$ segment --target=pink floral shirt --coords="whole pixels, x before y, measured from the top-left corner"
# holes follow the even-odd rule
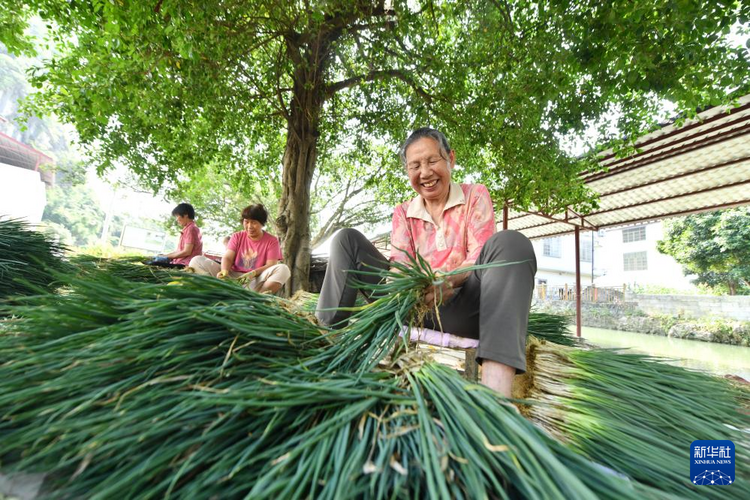
[[[433,268],[449,271],[461,266],[475,263],[484,244],[495,232],[495,220],[493,204],[486,186],[478,184],[463,184],[451,183],[449,197],[443,212],[442,226],[438,227],[425,207],[421,195],[396,207],[393,214],[391,240],[391,261],[409,263],[408,257],[400,249],[406,250],[413,257],[417,251],[428,261]]]

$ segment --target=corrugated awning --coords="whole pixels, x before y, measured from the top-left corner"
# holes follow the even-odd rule
[[[0,133],[0,162],[9,165],[29,170],[39,170],[39,166],[44,164],[53,163],[53,159],[47,155],[1,132]],[[53,178],[52,172],[42,172],[42,178],[47,184],[52,184]]]
[[[608,170],[582,174],[586,186],[600,195],[600,207],[589,214],[578,214],[570,210],[565,213],[554,215],[516,211],[511,207],[508,214],[508,228],[519,230],[530,238],[548,237],[573,232],[577,226],[581,229],[600,229],[750,204],[750,96],[744,96],[737,107],[716,107],[700,113],[696,119],[688,121],[680,127],[670,124],[635,141],[638,152],[625,158],[616,158],[611,151],[603,153],[600,162]]]

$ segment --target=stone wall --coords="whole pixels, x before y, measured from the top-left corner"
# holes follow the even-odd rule
[[[650,315],[664,315],[695,318],[703,318],[712,317],[745,321],[750,321],[750,296],[712,296],[690,295],[660,295],[628,294],[626,299],[635,303],[640,310]]]
[[[639,308],[637,302],[616,303],[591,303],[583,302],[582,307],[582,319],[583,326],[649,334],[736,345],[750,346],[750,322],[735,320],[715,320],[686,318],[668,314],[648,315]],[[537,301],[533,307],[534,311],[570,315],[575,324],[575,301]]]

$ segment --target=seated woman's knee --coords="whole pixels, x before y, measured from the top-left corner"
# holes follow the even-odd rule
[[[289,267],[285,264],[281,263],[279,265],[278,263],[279,269],[279,273],[283,279],[282,284],[286,283],[286,281],[288,281],[291,276],[291,271]]]
[[[363,237],[362,233],[355,229],[351,228],[343,228],[338,231],[334,237],[333,242],[340,244],[350,241],[357,238]]]
[[[269,274],[267,280],[278,283],[283,286],[290,278],[291,276],[291,270],[286,264],[280,263],[269,268]]]
[[[504,230],[496,233],[488,239],[485,245],[493,248],[502,249],[502,258],[507,259],[510,255],[513,258],[534,258],[534,252],[532,243],[526,236],[519,232],[514,230]]]

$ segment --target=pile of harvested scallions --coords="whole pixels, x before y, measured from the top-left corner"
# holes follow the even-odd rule
[[[57,243],[49,236],[36,230],[29,224],[21,219],[12,219],[0,216],[0,300],[19,295],[29,295],[54,290],[59,284],[52,273],[71,269],[61,260],[65,247]]]
[[[157,267],[144,264],[145,258],[137,256],[112,258],[97,257],[85,254],[78,254],[70,257],[69,261],[84,275],[91,275],[102,273],[132,281],[160,283],[167,283],[173,280],[175,276],[181,275],[182,271],[175,268]]]
[[[575,368],[560,375],[560,393],[580,395],[571,411],[578,426],[532,412],[533,420],[544,421],[559,440],[524,418],[495,393],[408,348],[397,335],[403,323],[413,320],[421,290],[438,278],[420,258],[373,289],[377,301],[360,307],[349,327],[334,331],[323,329],[296,313],[281,299],[248,291],[232,283],[185,273],[167,283],[137,281],[102,272],[57,275],[66,292],[22,298],[2,311],[9,318],[0,328],[0,467],[5,471],[47,472],[50,496],[67,498],[674,498],[695,494],[689,485],[651,482],[611,457],[632,433],[613,433],[613,440],[589,440],[583,430],[594,435],[598,418],[617,429],[638,423],[633,414],[607,414],[603,402],[589,413],[585,403],[595,404],[598,395],[576,387]],[[532,387],[550,404],[549,411],[565,411],[566,402],[539,378]],[[591,370],[586,383],[606,383],[593,366],[578,370]],[[659,381],[627,371],[633,385]],[[692,397],[687,387],[674,385],[675,399]],[[602,363],[613,363],[611,378],[623,367],[602,355]],[[603,391],[601,398],[621,398],[622,394]],[[670,425],[680,426],[679,415],[672,411]],[[721,398],[730,400],[734,395],[726,391]]]
[[[574,337],[570,335],[568,328],[570,321],[569,317],[561,315],[537,312],[532,310],[529,315],[528,325],[527,330],[528,334],[551,343],[569,346],[577,345],[578,343]],[[309,292],[299,291],[291,299],[300,311],[309,313],[313,313],[316,309],[318,298],[318,294]],[[366,303],[360,293],[357,298],[357,305],[361,306]]]
[[[750,417],[747,411],[750,393],[724,379],[684,369],[644,355],[604,349],[576,349],[540,344],[534,351],[533,388],[523,395],[542,404],[530,405],[529,415],[532,420],[583,454],[640,482],[674,494],[681,498],[750,498]],[[694,487],[689,476],[690,443],[695,440],[731,440],[736,446],[735,464],[738,480],[728,488]]]

